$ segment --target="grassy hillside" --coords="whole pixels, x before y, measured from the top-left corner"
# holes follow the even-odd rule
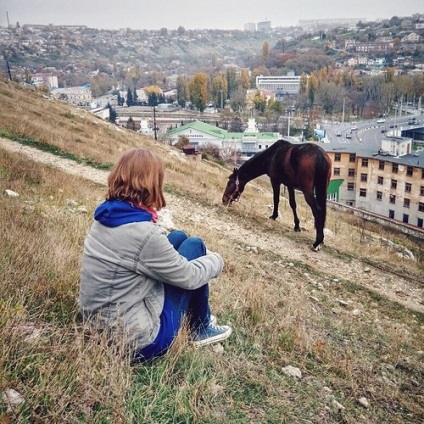
[[[295,234],[287,201],[281,204],[282,217],[276,222],[268,221],[271,190],[266,178],[248,185],[240,203],[229,210],[219,203],[229,171],[214,163],[186,161],[176,150],[135,133],[119,129],[81,111],[5,81],[0,81],[0,148],[1,231],[0,235],[2,288],[0,298],[0,422],[233,423],[416,423],[424,421],[423,374],[424,345],[423,264],[405,259],[383,238],[422,256],[422,246],[400,235],[388,234],[382,228],[330,210],[326,227],[332,232],[320,254],[309,251],[314,235],[311,213],[299,198],[299,214],[305,231]],[[153,363],[131,367],[118,346],[107,347],[107,341],[83,328],[77,317],[78,279],[83,240],[92,222],[92,212],[104,195],[107,170],[123,150],[135,145],[152,148],[162,155],[167,166],[166,193],[175,226],[204,238],[210,249],[221,252],[226,263],[223,275],[211,284],[212,309],[221,322],[233,324],[235,334],[221,346],[193,349],[183,331],[169,354]],[[25,153],[5,148],[11,140],[54,155],[50,166],[29,158]],[[88,166],[78,175],[71,175],[54,167],[64,157]],[[9,406],[4,395],[11,395],[13,389],[20,402]],[[301,370],[301,378],[286,375],[289,365]],[[16,191],[19,197],[6,196],[5,189]],[[92,178],[94,172],[101,180]]]

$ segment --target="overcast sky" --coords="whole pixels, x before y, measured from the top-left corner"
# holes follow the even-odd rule
[[[243,29],[244,24],[250,22],[271,21],[271,27],[296,25],[301,19],[326,18],[362,18],[368,20],[398,16],[410,16],[415,13],[424,14],[424,0],[258,0],[254,1],[244,0],[183,0],[177,1],[159,0],[16,0],[0,0],[0,26],[7,26],[7,15],[11,24],[47,24],[64,25],[79,24],[94,28],[113,29],[127,28],[138,29],[158,29],[162,28],[175,29],[180,25],[188,29]]]

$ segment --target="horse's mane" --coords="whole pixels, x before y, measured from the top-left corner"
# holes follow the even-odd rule
[[[254,166],[258,163],[262,163],[268,156],[273,154],[275,151],[280,149],[284,147],[288,147],[292,145],[288,140],[280,139],[264,150],[257,153],[252,157],[245,162],[239,169],[239,171],[243,172],[242,168],[249,169]]]

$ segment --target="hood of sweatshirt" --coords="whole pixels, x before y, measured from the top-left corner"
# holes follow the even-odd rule
[[[95,220],[108,227],[115,227],[130,223],[146,221],[151,221],[156,222],[156,212],[152,210],[147,210],[143,208],[121,200],[107,200],[99,205],[95,211],[94,216]]]

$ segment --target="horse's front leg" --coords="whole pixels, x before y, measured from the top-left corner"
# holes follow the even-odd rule
[[[273,190],[273,214],[268,218],[271,219],[276,220],[278,217],[278,211],[280,196],[280,183],[277,183],[271,182]]]
[[[293,187],[287,187],[288,189],[289,199],[289,203],[293,213],[295,227],[294,225],[294,231],[299,232],[301,231],[300,226],[300,222],[297,213],[296,209],[297,207],[295,199],[295,191]]]

